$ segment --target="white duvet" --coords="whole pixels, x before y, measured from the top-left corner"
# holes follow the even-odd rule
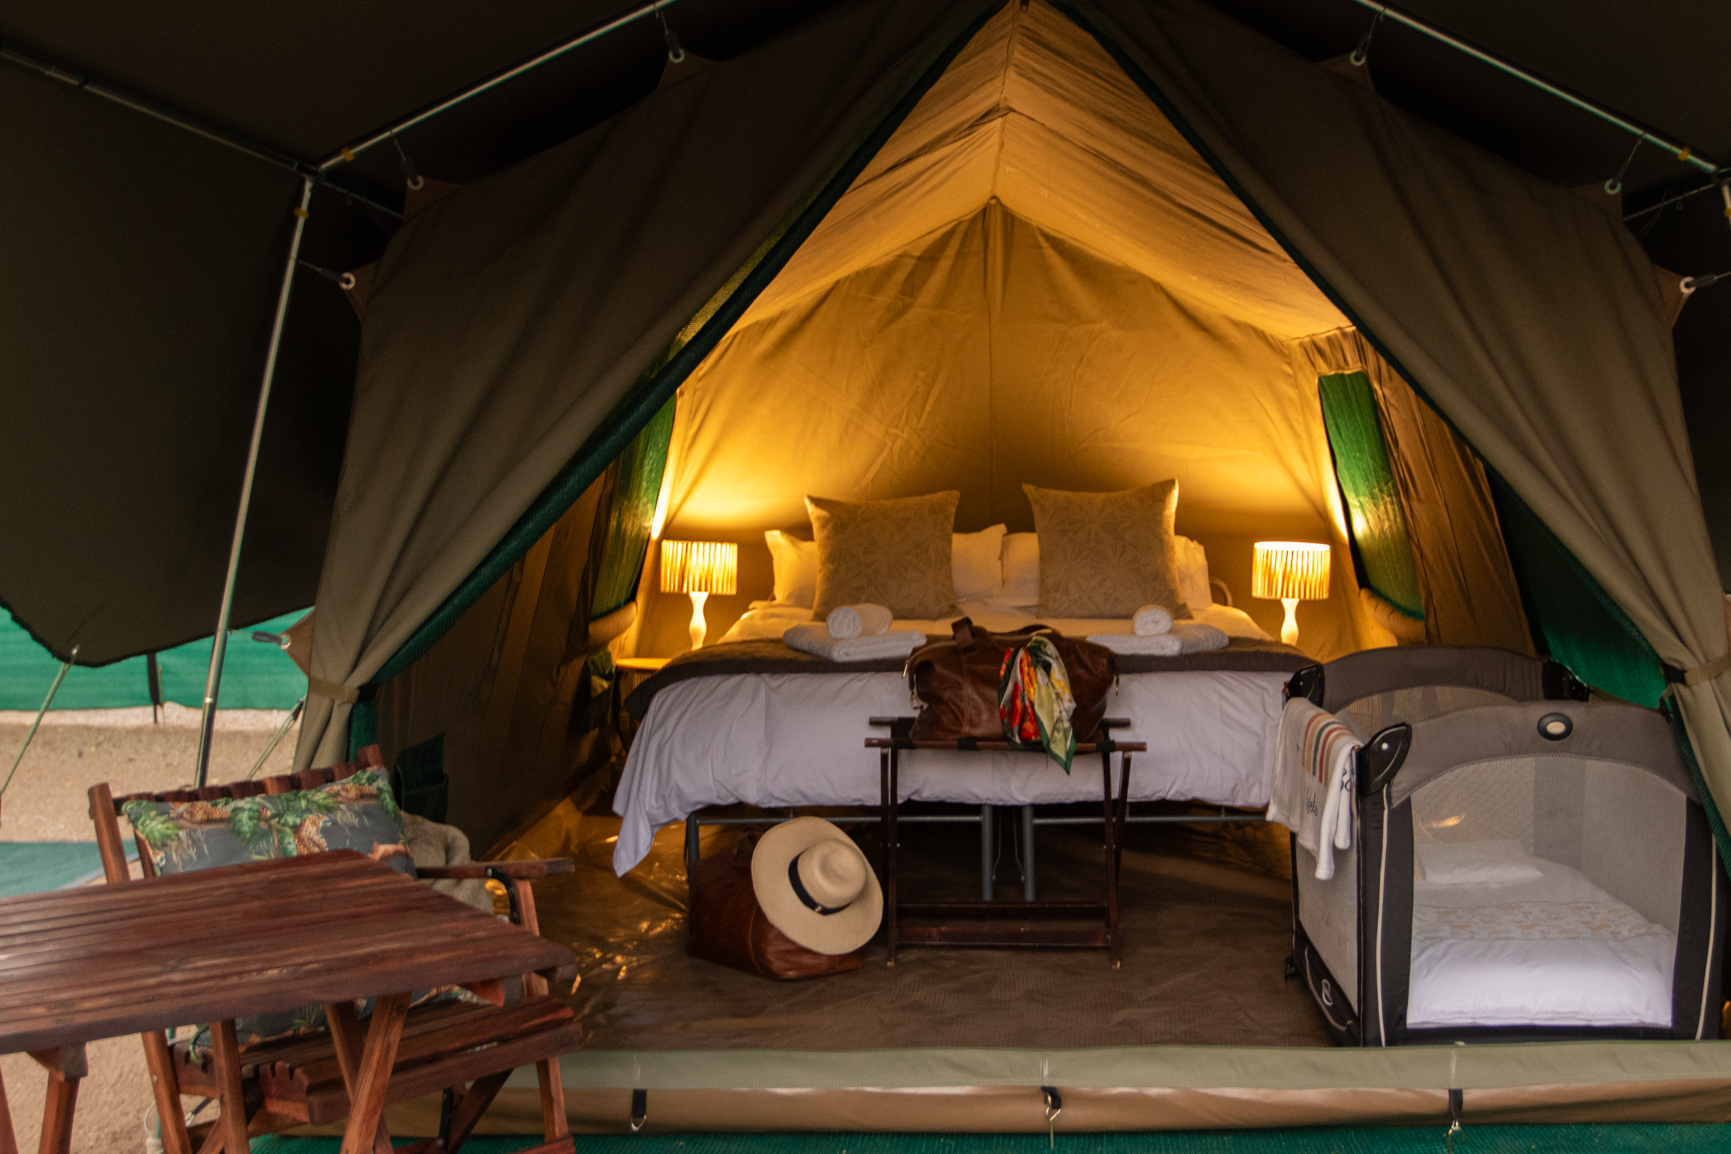
[[[904,716],[912,712],[908,689],[899,672],[852,674],[754,674],[696,678],[674,684],[657,694],[633,742],[613,806],[623,820],[613,860],[621,876],[647,855],[657,828],[707,806],[741,803],[762,807],[879,804],[878,754],[864,747],[871,716]],[[1107,715],[1127,717],[1133,724],[1119,736],[1149,743],[1149,751],[1132,758],[1131,796],[1136,800],[1180,799],[1257,808],[1268,804],[1271,744],[1281,709],[1282,673],[1183,672],[1123,675],[1108,704]],[[1022,754],[964,754],[922,750],[902,756],[899,782],[901,799],[1008,805],[1100,800],[1101,783],[1098,759],[1078,758],[1069,776],[1048,759]],[[749,612],[724,640],[779,637],[788,624],[811,619],[809,611],[770,606]],[[1234,635],[1267,638],[1246,614],[1216,605],[1196,616]],[[963,605],[978,625],[1011,630],[1036,619],[1025,611]],[[1047,621],[1066,633],[1129,631],[1129,621],[1093,622]],[[948,634],[948,622],[897,622],[894,628]]]
[[[1445,885],[1415,881],[1411,979],[1407,1018],[1411,1028],[1483,1026],[1638,1026],[1668,1028],[1672,1023],[1672,982],[1676,937],[1602,890],[1575,869],[1542,859],[1528,858],[1541,877],[1495,885]]]

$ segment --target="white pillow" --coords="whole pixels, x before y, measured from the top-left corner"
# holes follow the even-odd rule
[[[1003,586],[1001,598],[1004,603],[1014,606],[1034,607],[1039,604],[1040,582],[1039,550],[1037,534],[1030,532],[1008,534],[1004,539],[1003,554]]]
[[[780,531],[770,530],[765,532],[765,539],[772,557],[774,577],[774,601],[807,609],[814,607],[817,566],[817,547],[815,541],[802,540]]]
[[[1213,604],[1208,566],[1205,550],[1201,544],[1187,537],[1179,536],[1175,538],[1177,548],[1176,561],[1180,596],[1193,611],[1204,609]]]
[[[952,566],[955,595],[957,602],[997,600],[1003,588],[1002,548],[1007,526],[1000,524],[975,533],[957,533],[952,535]]]
[[[1415,843],[1414,880],[1436,885],[1495,885],[1541,878],[1543,873],[1519,844],[1508,839],[1457,843]]]

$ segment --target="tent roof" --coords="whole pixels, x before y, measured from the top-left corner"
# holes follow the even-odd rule
[[[0,260],[11,274],[0,292],[0,370],[13,437],[0,461],[0,599],[55,652],[95,664],[207,634],[215,612],[296,181],[289,175],[7,64],[0,64],[0,98],[13,113],[0,128],[0,152],[15,159],[0,195]],[[605,0],[559,5],[534,0],[503,10],[416,6],[412,15],[316,0],[286,11],[184,0],[173,10],[9,3],[0,5],[0,35],[310,161],[619,11]],[[1731,81],[1716,59],[1731,30],[1731,10],[1712,0],[1641,9],[1614,2],[1507,5],[1481,0],[1408,0],[1416,15],[1721,158],[1731,157]],[[357,338],[356,323],[334,287],[300,275],[271,411],[235,619],[257,620],[308,603],[315,590],[340,465]],[[657,27],[646,20],[620,30],[403,137],[426,175],[463,182],[498,170],[625,107],[655,87],[665,55]],[[1388,22],[1378,32],[1369,68],[1384,96],[1561,184],[1603,180],[1623,161],[1626,135]],[[1213,0],[1222,9],[1316,60],[1349,51],[1373,14],[1351,0]],[[724,59],[754,46],[814,10],[798,0],[678,0],[666,14],[692,52]],[[1719,383],[1731,359],[1731,295],[1700,295],[1677,330],[1686,401],[1697,440],[1724,423]],[[354,268],[380,255],[394,225],[324,192],[316,197],[304,257],[326,268]],[[1660,263],[1690,274],[1731,268],[1731,244],[1711,197],[1695,197],[1647,238]],[[1648,203],[1691,176],[1650,149],[1637,156],[1627,181],[1630,204]],[[376,148],[341,178],[377,196],[399,187],[392,150]],[[1700,453],[1708,516],[1731,509],[1731,474]]]

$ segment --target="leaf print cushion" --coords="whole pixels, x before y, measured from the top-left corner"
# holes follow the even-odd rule
[[[340,849],[354,849],[414,877],[413,862],[404,843],[400,814],[383,770],[364,770],[314,789],[279,794],[178,803],[139,801],[125,802],[122,811],[146,845],[158,873],[169,874]]]
[[[171,874],[346,848],[358,851],[413,877],[413,861],[405,844],[401,817],[384,770],[364,770],[314,789],[271,795],[179,803],[129,801],[122,810],[150,853],[158,873]],[[236,1020],[238,1039],[245,1044],[326,1028],[324,1007],[315,1005],[288,1011],[250,1016]],[[200,1026],[192,1042],[195,1053],[209,1051],[209,1028]],[[414,1004],[449,995],[449,988],[415,993]],[[370,1000],[360,1009],[370,1014]]]

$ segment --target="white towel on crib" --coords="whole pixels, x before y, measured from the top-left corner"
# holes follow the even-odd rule
[[[850,638],[832,638],[826,626],[814,623],[794,626],[784,632],[783,640],[789,647],[836,662],[864,661],[907,656],[926,641],[925,634],[914,631],[898,631],[875,635]]]
[[[1132,632],[1137,636],[1154,636],[1168,633],[1173,627],[1173,619],[1171,613],[1165,607],[1155,604],[1142,607],[1132,617]]]
[[[1149,636],[1130,634],[1097,634],[1087,636],[1088,641],[1105,646],[1120,654],[1170,656],[1200,652],[1208,652],[1226,648],[1230,641],[1228,635],[1216,627],[1199,622],[1182,621],[1173,623],[1168,632]]]
[[[1316,856],[1315,878],[1329,880],[1334,874],[1333,851],[1351,849],[1355,754],[1360,742],[1344,722],[1300,697],[1287,701],[1279,725],[1267,820],[1282,822],[1297,835],[1297,842]]]
[[[863,636],[879,636],[889,633],[894,617],[889,609],[880,605],[864,603],[856,605],[845,605],[833,609],[826,618],[827,631],[832,638],[851,638]]]

